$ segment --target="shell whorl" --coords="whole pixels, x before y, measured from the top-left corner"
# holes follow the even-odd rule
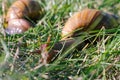
[[[37,1],[33,0],[18,0],[16,1],[12,4],[8,10],[6,17],[6,21],[5,22],[7,23],[7,27],[6,25],[5,28],[6,33],[11,34],[18,34],[24,32],[29,29],[31,25],[33,25],[30,21],[36,22],[40,17],[41,16],[41,12],[40,11],[42,10],[40,5]]]
[[[75,12],[77,13],[73,14],[73,16],[69,18],[65,24],[65,25],[62,30],[62,39],[66,39],[66,38],[71,36],[75,34],[76,31],[81,31],[81,32],[85,31],[89,31],[95,29],[99,29],[103,26],[106,26],[104,27],[108,28],[112,26],[116,26],[114,25],[117,24],[117,23],[114,17],[111,15],[95,9],[85,9],[79,12]]]

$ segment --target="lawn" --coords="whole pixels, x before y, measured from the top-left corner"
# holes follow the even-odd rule
[[[39,49],[42,44],[46,44],[47,42],[48,37],[50,36],[50,43],[49,48],[53,48],[54,44],[60,41],[62,37],[61,36],[61,32],[64,25],[68,18],[73,14],[86,8],[88,8],[97,9],[107,13],[111,13],[114,14],[119,17],[120,15],[120,0],[37,0],[45,11],[44,15],[43,16],[39,21],[38,19],[36,26],[21,34],[9,35],[4,33],[4,29],[2,19],[2,14],[3,14],[2,10],[2,6],[0,8],[0,58],[0,80],[99,80],[97,79],[104,80],[119,80],[120,76],[120,29],[119,31],[120,25],[116,26],[115,28],[109,29],[102,28],[99,30],[93,30],[89,32],[93,34],[89,34],[83,31],[80,35],[81,36],[74,37],[76,40],[74,44],[69,47],[64,51],[61,50],[58,57],[52,62],[47,64],[43,65],[39,62],[41,58],[41,54],[31,54],[31,51],[32,52]],[[82,49],[79,50],[75,48],[77,46],[81,47],[81,43],[86,42],[84,41],[89,40],[89,44],[85,45]],[[3,4],[1,4],[3,0],[0,0],[0,5],[1,5]],[[120,22],[120,19],[117,20]]]

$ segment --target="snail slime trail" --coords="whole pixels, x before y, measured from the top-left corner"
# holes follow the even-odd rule
[[[12,34],[18,34],[22,33],[26,31],[32,26],[34,25],[32,24],[34,23],[30,22],[30,20],[34,22],[35,22],[41,17],[42,13],[42,9],[39,3],[35,0],[18,0],[16,1],[12,4],[8,10],[8,11],[5,18],[5,22],[7,25],[5,27],[6,34],[7,33],[11,35]]]

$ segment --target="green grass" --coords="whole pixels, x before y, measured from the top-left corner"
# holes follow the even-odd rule
[[[41,44],[42,44],[46,43],[48,36],[51,35],[51,45],[50,47],[61,39],[61,31],[66,21],[74,12],[79,11],[87,7],[89,8],[93,8],[112,13],[120,16],[120,1],[118,0],[87,0],[40,0],[44,2],[40,4],[46,9],[46,12],[41,20],[38,21],[38,23],[35,28],[32,28],[26,32],[22,34],[10,35],[6,35],[6,37],[3,33],[3,27],[1,22],[0,27],[0,79],[7,80],[47,80],[45,79],[52,80],[75,80],[79,79],[84,80],[92,80],[97,79],[108,80],[119,79],[120,75],[120,36],[119,32],[120,30],[120,26],[116,26],[116,28],[113,28],[109,30],[103,29],[102,29],[95,34],[94,35],[90,34],[85,35],[85,31],[80,37],[79,36],[75,43],[59,56],[55,61],[51,63],[46,66],[42,66],[35,70],[31,71],[31,69],[32,69],[39,65],[39,61],[41,57],[40,55],[31,55],[30,52],[39,49]],[[83,42],[87,39],[91,38],[92,37],[96,38],[100,37],[103,38],[99,41],[95,41],[95,43],[92,39],[91,44],[90,44],[85,48],[81,50],[79,50],[75,49],[75,46]],[[19,55],[17,59],[14,55]],[[2,11],[0,11],[1,15],[2,17]],[[0,10],[2,9],[0,6]]]

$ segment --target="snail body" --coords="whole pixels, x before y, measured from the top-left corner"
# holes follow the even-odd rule
[[[29,21],[32,20],[34,22],[40,18],[41,12],[41,10],[42,12],[41,7],[37,1],[33,0],[18,0],[16,1],[12,4],[8,10],[6,17],[6,21],[5,22],[7,23],[7,27],[6,25],[5,29],[8,34],[16,34],[24,32],[30,28],[31,25],[32,27],[32,23]]]
[[[73,16],[69,18],[65,24],[65,25],[62,30],[62,35],[63,39],[66,39],[68,37],[73,36],[76,31],[79,30],[82,32],[83,31],[89,31],[95,29],[99,29],[103,26],[106,28],[110,28],[114,27],[118,24],[117,21],[113,15],[99,11],[100,10],[90,9],[85,9],[79,12],[75,12],[77,13],[73,14]]]

